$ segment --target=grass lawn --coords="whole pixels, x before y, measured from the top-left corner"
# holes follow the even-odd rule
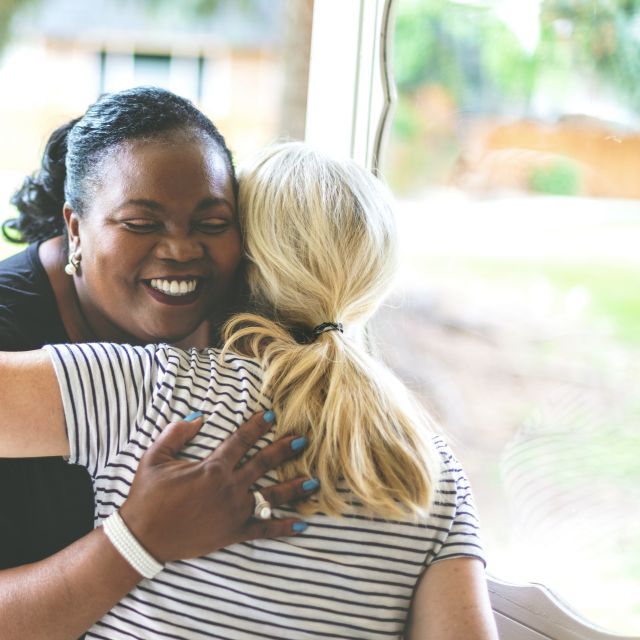
[[[483,281],[488,285],[493,284],[521,289],[543,278],[559,293],[567,293],[578,286],[589,293],[589,311],[595,318],[606,320],[617,340],[640,346],[640,263],[586,262],[562,262],[555,260],[524,260],[481,258],[457,258],[454,267],[456,280]],[[451,263],[437,259],[424,260],[425,279],[440,274],[451,276]]]

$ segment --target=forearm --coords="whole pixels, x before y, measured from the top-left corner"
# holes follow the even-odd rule
[[[99,528],[53,556],[42,561],[0,572],[0,637],[6,640],[75,640],[131,590],[141,578],[119,554]]]

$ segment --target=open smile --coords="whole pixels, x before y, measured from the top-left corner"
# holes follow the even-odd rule
[[[168,277],[143,280],[144,285],[153,298],[162,303],[172,305],[181,305],[190,304],[196,300],[202,291],[204,283],[204,278],[193,276],[168,276]]]
[[[174,296],[183,296],[192,293],[196,290],[199,281],[195,279],[184,280],[168,279],[151,279],[149,285],[150,287],[167,295]]]

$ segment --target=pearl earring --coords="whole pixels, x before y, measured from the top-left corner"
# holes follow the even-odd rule
[[[79,252],[73,252],[69,254],[68,262],[64,268],[66,275],[73,276],[77,274],[80,266],[80,262],[81,258]]]

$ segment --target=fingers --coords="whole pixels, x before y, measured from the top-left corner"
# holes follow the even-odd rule
[[[313,493],[318,489],[320,484],[317,479],[312,479],[300,478],[291,481],[273,485],[260,489],[260,492],[269,503],[275,507],[307,497]]]
[[[194,412],[181,421],[169,423],[162,431],[156,440],[149,448],[143,458],[147,463],[153,465],[174,458],[180,450],[184,447],[186,443],[196,435],[202,426],[203,422],[203,418],[201,412]]]
[[[241,426],[230,436],[223,441],[217,448],[213,455],[219,456],[223,459],[228,461],[231,466],[235,467],[249,450],[255,445],[258,439],[268,431],[275,417],[272,411],[255,413],[246,423]]]
[[[243,533],[242,539],[246,541],[261,538],[271,538],[293,536],[304,532],[308,526],[306,522],[290,518],[285,519],[255,520],[248,521]]]
[[[304,532],[308,526],[306,522],[293,518],[277,519],[273,518],[264,520],[257,519],[250,517],[245,527],[243,539],[248,540],[259,538],[268,538],[297,535]],[[274,507],[307,497],[317,491],[320,485],[319,480],[312,478],[299,478],[294,480],[261,488],[259,493]]]
[[[308,442],[306,438],[293,435],[284,437],[270,444],[262,449],[243,465],[239,471],[244,481],[250,484],[254,483],[267,472],[279,466],[289,459],[297,455],[307,446]]]

